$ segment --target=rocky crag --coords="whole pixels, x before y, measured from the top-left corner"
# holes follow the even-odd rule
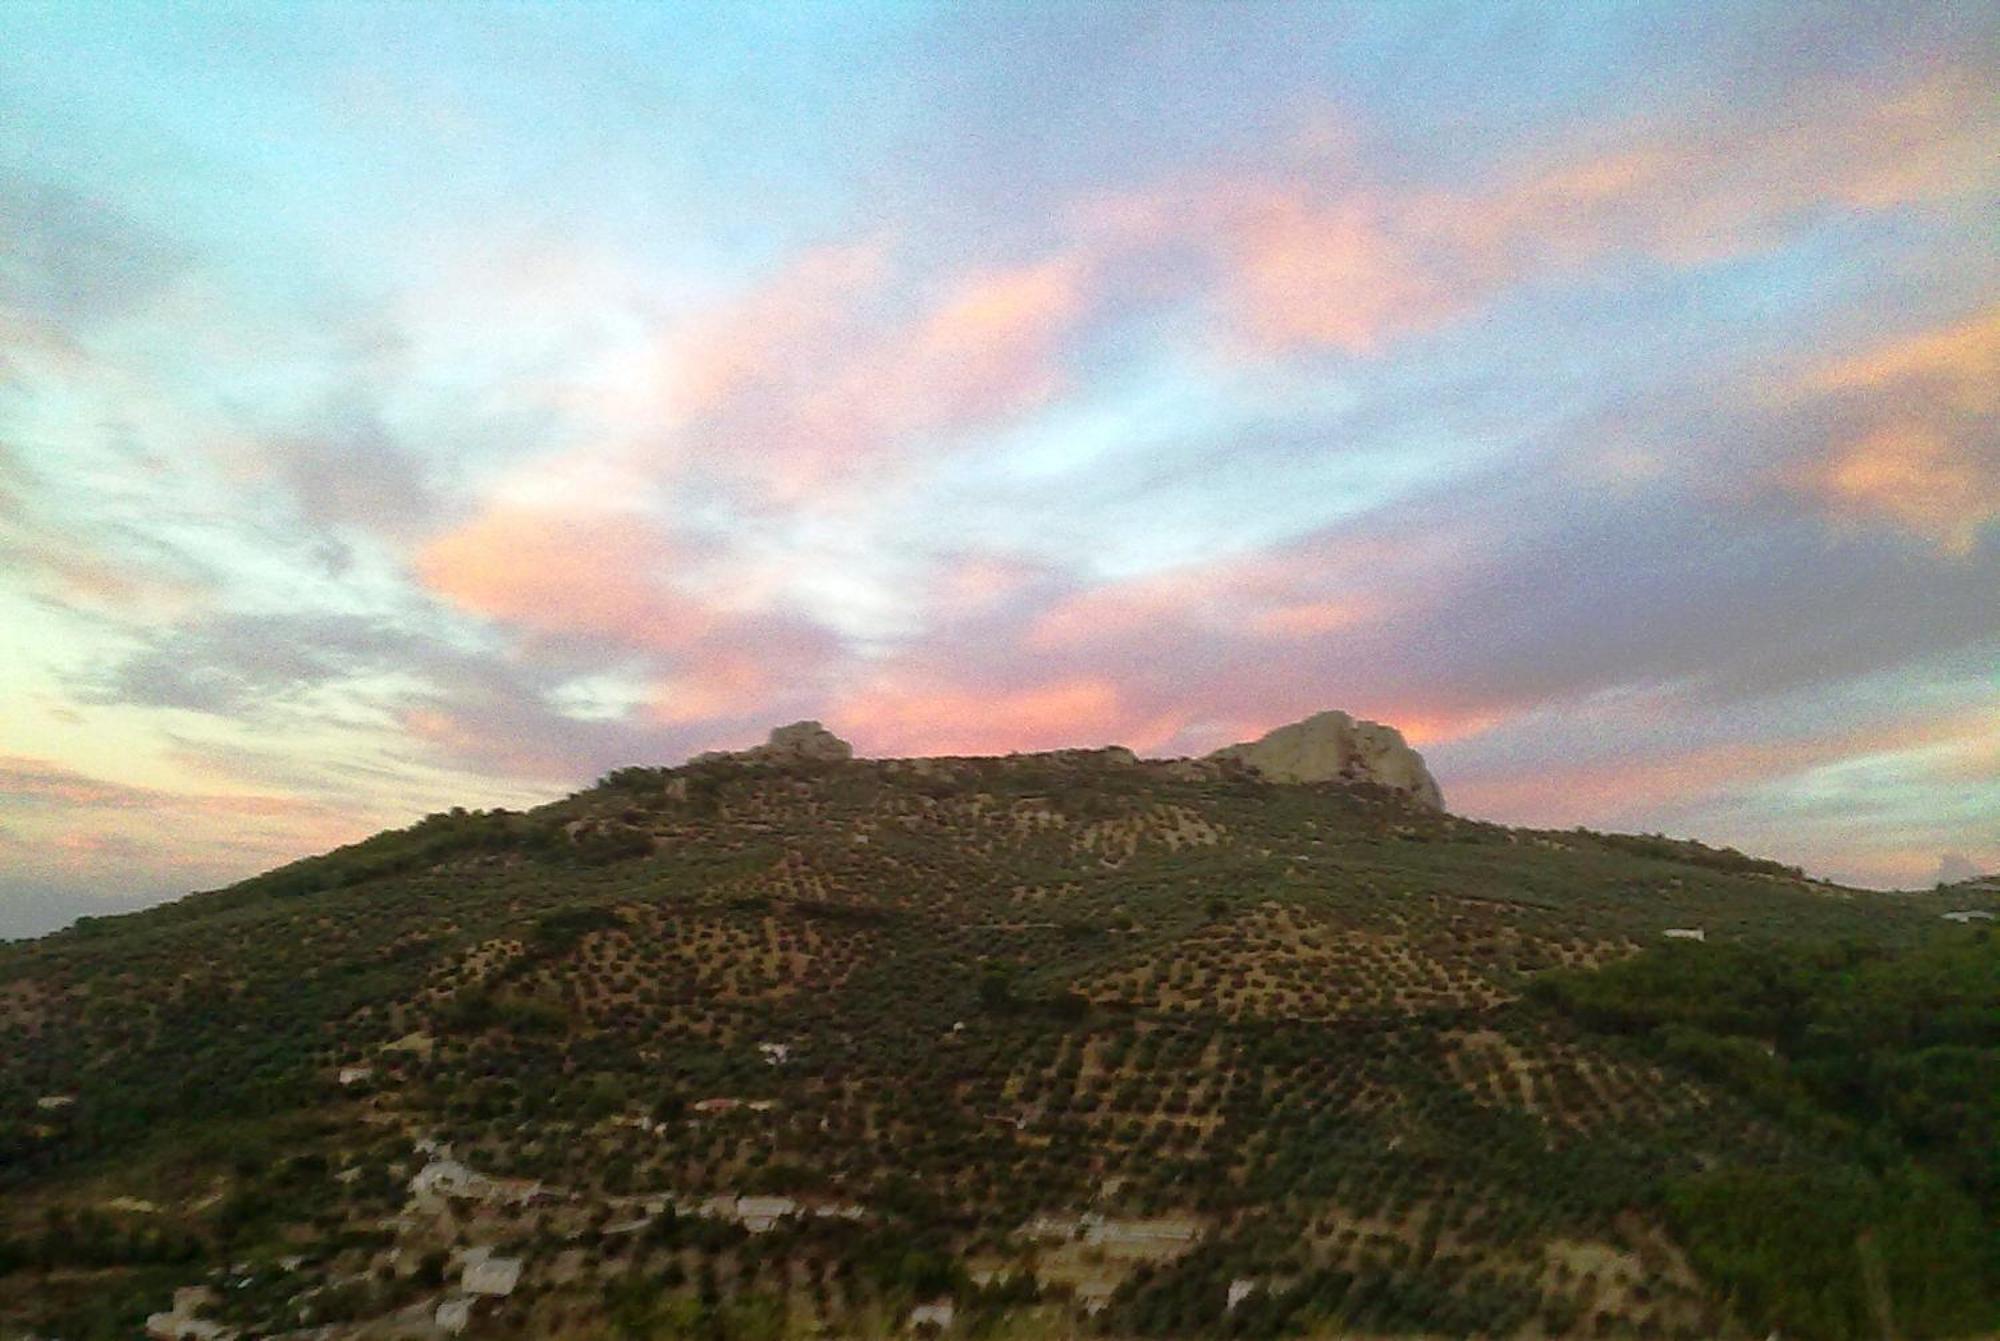
[[[1205,756],[1208,761],[1237,763],[1252,769],[1273,782],[1333,782],[1370,783],[1407,794],[1411,800],[1440,811],[1444,809],[1443,794],[1420,756],[1394,727],[1355,719],[1342,711],[1328,710],[1277,728],[1255,741],[1231,745]]]
[[[690,763],[703,764],[726,760],[753,763],[839,762],[854,757],[851,745],[828,730],[816,720],[806,720],[773,729],[764,745],[737,751],[711,751],[695,756]]]

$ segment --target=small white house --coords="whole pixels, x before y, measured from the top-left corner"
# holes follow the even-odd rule
[[[434,1313],[434,1323],[439,1330],[451,1335],[459,1335],[466,1331],[471,1322],[472,1300],[468,1298],[453,1298],[439,1303]]]
[[[1705,942],[1705,929],[1699,928],[1668,928],[1662,933],[1666,939]]]

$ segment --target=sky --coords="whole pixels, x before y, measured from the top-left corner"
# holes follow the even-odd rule
[[[1984,4],[1496,4],[48,4],[14,0],[0,14],[0,936],[31,934],[225,882],[448,806],[533,805],[627,763],[671,763],[812,716],[874,756],[1124,743],[1151,755],[1201,752],[1330,706],[1399,726],[1424,753],[1455,811],[1510,823],[1694,835],[1879,888],[2000,866],[2000,14]]]

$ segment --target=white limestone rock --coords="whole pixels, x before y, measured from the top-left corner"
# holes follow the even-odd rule
[[[487,1253],[474,1260],[469,1253],[461,1274],[460,1288],[467,1295],[484,1295],[504,1298],[512,1294],[520,1280],[524,1264],[522,1258],[493,1256]]]
[[[740,751],[712,751],[697,756],[690,762],[697,764],[726,760],[766,763],[819,762],[840,762],[853,758],[852,746],[828,730],[816,720],[806,720],[775,728],[765,744]]]
[[[1204,757],[1205,761],[1240,764],[1275,782],[1367,782],[1404,793],[1419,804],[1442,811],[1443,794],[1418,754],[1394,727],[1358,720],[1341,711],[1326,711],[1273,730],[1256,741],[1227,746]]]

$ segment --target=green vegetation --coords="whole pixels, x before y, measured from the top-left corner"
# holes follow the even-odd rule
[[[1863,1338],[1881,1335],[1884,1316],[1908,1336],[1963,1336],[1989,1330],[1996,1313],[1994,1228],[1965,1195],[1912,1164],[1875,1173],[1849,1163],[1818,1170],[1778,1173],[1738,1168],[1678,1181],[1668,1189],[1667,1209],[1688,1242],[1693,1260],[1727,1289],[1748,1316],[1765,1319],[1788,1334],[1809,1338]]]
[[[530,850],[553,851],[550,830],[504,809],[484,812],[457,810],[432,815],[404,829],[388,831],[352,845],[286,865],[235,887],[237,892],[285,897],[316,894],[431,867],[445,860],[471,853]]]
[[[1732,1166],[1671,1182],[1666,1207],[1698,1266],[1727,1287],[1747,1314],[1809,1339],[1878,1335],[1885,1317],[1910,1335],[1943,1336],[1978,1332],[2000,1312],[2000,1067],[2000,942],[1982,931],[1944,934],[1911,949],[1856,942],[1814,947],[1672,945],[1589,974],[1553,974],[1536,985],[1536,995],[1588,1028],[1636,1036],[1660,1056],[1732,1091],[1797,1135],[1823,1162],[1782,1171]]]
[[[1939,920],[1948,896],[1835,891],[1773,864],[1667,839],[1509,830],[1408,808],[1390,793],[1031,755],[1019,759],[619,770],[588,791],[527,813],[455,811],[179,904],[0,949],[0,1334],[127,1335],[181,1285],[215,1286],[206,1316],[253,1333],[364,1320],[451,1296],[471,1246],[524,1262],[516,1293],[477,1305],[481,1336],[903,1335],[914,1305],[952,1300],[955,1334],[1283,1335],[1349,1331],[1598,1337],[1851,1336],[1948,1336],[1994,1326],[1996,972],[1989,938]],[[416,1199],[410,1183],[440,1149],[484,1181]],[[1706,944],[1661,943],[1666,927],[1703,927]]]

